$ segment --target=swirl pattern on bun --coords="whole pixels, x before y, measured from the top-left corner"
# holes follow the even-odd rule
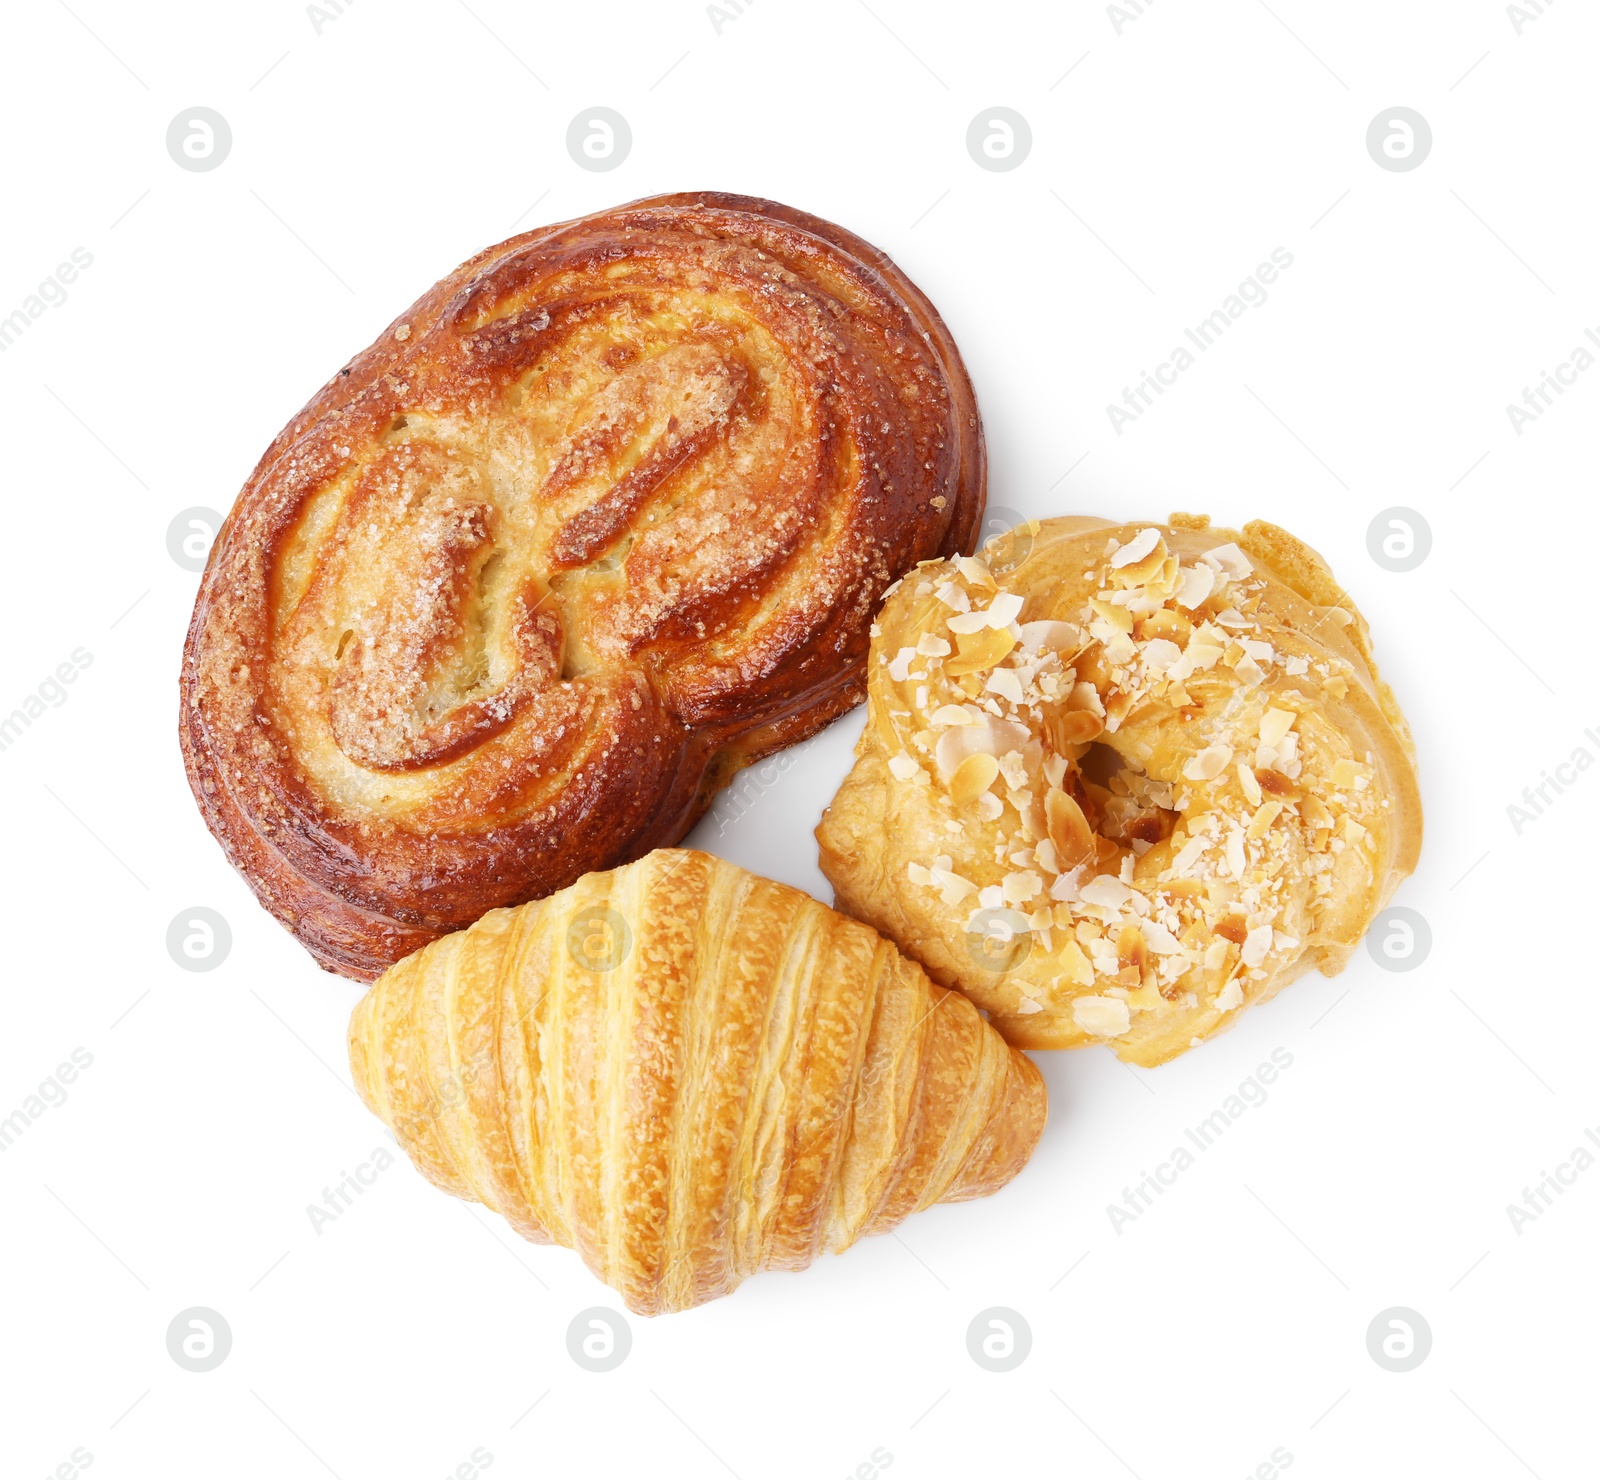
[[[438,284],[324,386],[260,459],[217,540],[195,606],[182,668],[181,740],[192,787],[208,824],[262,902],[330,969],[364,980],[440,934],[679,840],[741,766],[812,734],[860,699],[871,615],[889,584],[918,562],[970,549],[983,510],[985,459],[974,396],[954,343],[932,305],[883,254],[841,228],[771,202],[722,194],[661,196],[519,237],[483,252]]]

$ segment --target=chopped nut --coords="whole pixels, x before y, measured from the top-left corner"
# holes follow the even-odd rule
[[[1024,903],[1035,898],[1042,892],[1043,884],[1040,875],[1030,870],[1023,870],[1007,874],[1002,881],[1003,899],[1008,906]]]
[[[999,755],[1027,744],[1027,730],[1021,725],[1014,725],[1008,720],[994,720],[982,714],[976,725],[953,725],[941,734],[933,752],[934,763],[939,766],[939,775],[947,781],[966,757],[983,752],[990,755]]]
[[[1127,925],[1119,931],[1116,942],[1117,958],[1124,968],[1132,968],[1142,977],[1149,964],[1149,948],[1143,932],[1135,925]]]
[[[1210,745],[1193,757],[1184,765],[1182,773],[1185,779],[1197,782],[1214,780],[1221,775],[1231,761],[1233,752],[1228,745]]]
[[[1296,717],[1293,712],[1273,707],[1265,710],[1259,723],[1258,732],[1259,741],[1263,746],[1276,747],[1293,726]]]
[[[1127,1032],[1130,1025],[1130,1014],[1128,1004],[1121,999],[1100,995],[1077,997],[1073,1002],[1074,1018],[1080,1028],[1096,1037],[1115,1037]]]
[[[1176,937],[1163,924],[1151,919],[1141,919],[1138,927],[1150,952],[1160,956],[1177,956],[1184,954],[1184,948]]]
[[[1083,709],[1055,710],[1046,719],[1044,725],[1045,737],[1057,755],[1075,754],[1074,747],[1091,742],[1103,732],[1104,726],[1101,717]]]
[[[1110,559],[1112,582],[1124,588],[1131,588],[1161,581],[1170,554],[1158,529],[1145,528],[1131,541],[1119,548]]]
[[[1102,717],[1106,716],[1106,711],[1098,691],[1094,684],[1081,680],[1074,685],[1069,702],[1072,709],[1083,709]]]
[[[1134,619],[1127,607],[1096,598],[1091,600],[1090,605],[1099,619],[1115,631],[1131,635],[1134,627]]]
[[[1314,829],[1331,830],[1333,826],[1333,816],[1325,804],[1316,795],[1307,795],[1300,804],[1302,814],[1306,820]]]
[[[1149,667],[1163,672],[1182,656],[1182,650],[1178,644],[1166,638],[1157,637],[1146,641],[1143,654],[1144,660]]]
[[[1212,642],[1205,628],[1195,632],[1179,660],[1167,668],[1168,677],[1179,682],[1187,680],[1192,674],[1212,669],[1223,656],[1224,648],[1220,642]]]
[[[1022,645],[1028,650],[1036,652],[1051,651],[1066,653],[1081,643],[1081,633],[1070,623],[1052,620],[1042,620],[1021,624]]]
[[[1020,674],[1014,669],[996,667],[990,671],[985,687],[986,691],[995,693],[1015,704],[1022,705],[1024,697]]]
[[[958,906],[962,901],[979,892],[973,883],[948,868],[942,868],[936,865],[929,871],[935,887],[940,888],[944,904],[948,907]]]
[[[1208,551],[1199,558],[1208,566],[1234,580],[1243,580],[1253,573],[1254,568],[1249,559],[1236,543],[1231,542]]]
[[[1261,966],[1272,946],[1274,933],[1271,926],[1267,925],[1251,930],[1246,937],[1241,950],[1241,959],[1246,967],[1252,969]]]
[[[1079,945],[1072,938],[1065,939],[1056,954],[1056,960],[1060,965],[1062,973],[1071,985],[1082,987],[1092,986],[1095,978],[1093,967]]]
[[[1049,839],[1063,870],[1074,868],[1092,859],[1096,852],[1095,836],[1079,804],[1058,787],[1051,787],[1047,793],[1045,807]]]
[[[1085,902],[1113,910],[1120,910],[1128,903],[1133,891],[1118,878],[1110,874],[1099,874],[1080,890],[1080,898]]]
[[[1236,773],[1247,801],[1253,806],[1259,806],[1262,801],[1262,789],[1256,777],[1247,765],[1240,761],[1236,768]]]
[[[1007,630],[990,628],[978,633],[958,633],[959,655],[946,661],[944,668],[945,673],[955,676],[985,672],[1003,660],[1016,645],[1016,640]],[[952,618],[952,625],[960,618]]]
[[[998,761],[993,755],[978,753],[970,755],[957,766],[950,780],[948,789],[952,801],[959,805],[970,803],[991,787],[1000,770]]]
[[[1141,640],[1167,639],[1181,644],[1187,641],[1193,630],[1193,624],[1178,611],[1164,606],[1137,622],[1137,634]]]
[[[1248,931],[1247,923],[1243,916],[1236,914],[1229,914],[1219,919],[1213,926],[1213,934],[1222,939],[1242,946],[1247,937]]]
[[[1269,801],[1262,804],[1255,813],[1247,829],[1247,836],[1254,841],[1265,836],[1274,821],[1283,810],[1283,803],[1276,801]]]
[[[1210,596],[1216,580],[1216,573],[1209,565],[1199,565],[1183,569],[1176,598],[1179,605],[1190,610],[1197,608]]]
[[[1334,786],[1342,790],[1349,790],[1355,787],[1359,778],[1364,776],[1364,769],[1354,760],[1347,758],[1341,758],[1333,765],[1332,778]]]
[[[1281,773],[1272,769],[1263,768],[1254,771],[1254,777],[1261,791],[1272,796],[1292,799],[1298,795],[1298,789],[1292,781]]]
[[[1159,528],[1147,527],[1139,532],[1133,539],[1119,546],[1111,556],[1109,563],[1113,569],[1123,569],[1141,562],[1163,544]]]
[[[1187,840],[1172,861],[1170,868],[1172,873],[1180,878],[1188,875],[1208,848],[1208,839],[1203,835],[1195,835]]]
[[[1009,627],[1020,615],[1024,602],[1022,595],[1012,592],[1002,592],[993,598],[985,614],[989,626],[994,629],[1004,629]]]
[[[996,590],[996,584],[987,564],[979,558],[968,556],[962,556],[956,562],[957,567],[963,577],[973,584],[991,591]]]

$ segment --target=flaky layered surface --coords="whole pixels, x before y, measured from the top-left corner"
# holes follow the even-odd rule
[[[837,1252],[935,1202],[971,1199],[996,1191],[1026,1163],[1045,1123],[1044,1085],[1035,1066],[998,1036],[963,997],[939,988],[872,930],[791,889],[699,852],[661,849],[624,868],[592,874],[541,902],[492,912],[473,927],[429,945],[385,972],[356,1007],[350,1025],[351,1070],[362,1097],[436,1186],[499,1211],[526,1239],[569,1246],[639,1314],[682,1310],[728,1293],[758,1269],[804,1269],[821,1250]]]
[[[1208,1037],[1312,967],[1334,974],[1419,856],[1422,821],[1410,731],[1374,664],[1366,623],[1316,552],[1269,523],[1213,530],[1204,517],[1174,515],[1166,526],[1067,517],[1019,527],[975,557],[927,564],[905,578],[878,618],[869,668],[869,716],[854,766],[816,831],[837,906],[882,931],[942,983],[962,989],[1014,1045],[1061,1048],[1106,1041],[1127,1061],[1157,1065]]]
[[[192,787],[209,825],[260,898],[328,968],[365,980],[436,935],[682,836],[739,766],[812,733],[859,699],[870,615],[888,584],[918,560],[970,548],[983,503],[984,456],[975,403],[955,346],[931,305],[882,253],[842,229],[769,201],[707,194],[664,196],[519,237],[484,252],[437,285],[326,385],[269,447],[217,538],[195,607],[182,669],[181,739]]]

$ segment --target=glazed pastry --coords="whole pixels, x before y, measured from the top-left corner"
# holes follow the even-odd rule
[[[697,851],[661,850],[619,870],[592,874],[541,902],[492,912],[470,929],[431,944],[388,970],[355,1008],[350,1027],[351,1070],[362,1097],[436,1186],[499,1211],[525,1239],[571,1247],[641,1315],[686,1309],[729,1293],[759,1269],[804,1269],[820,1251],[838,1252],[936,1202],[975,1199],[1000,1189],[1026,1163],[1045,1123],[1045,1095],[1038,1069],[991,1030],[962,996],[941,990],[877,934],[800,893]]]
[[[1366,623],[1316,552],[1269,523],[1215,531],[1204,517],[1173,515],[1168,527],[1069,517],[1018,527],[984,554],[919,568],[891,595],[873,631],[868,720],[852,770],[817,830],[823,870],[836,890],[836,905],[892,938],[939,982],[964,990],[1011,1043],[1036,1048],[1107,1042],[1128,1062],[1158,1065],[1214,1034],[1312,967],[1335,974],[1419,856],[1422,822],[1410,731],[1373,661]]]
[[[888,584],[918,561],[971,548],[984,502],[984,451],[975,402],[953,341],[929,302],[884,255],[841,228],[780,205],[736,195],[668,195],[521,236],[480,254],[431,290],[323,388],[268,448],[217,539],[195,606],[182,669],[181,739],[191,784],[207,823],[261,900],[328,968],[365,980],[436,936],[682,837],[741,766],[814,733],[861,698],[870,618]]]

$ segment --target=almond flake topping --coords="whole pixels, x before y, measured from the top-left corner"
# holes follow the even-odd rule
[[[1132,565],[1142,560],[1153,552],[1161,538],[1160,531],[1152,527],[1143,530],[1126,544],[1120,546],[1112,555],[1109,562],[1112,568],[1117,569]]]
[[[1253,573],[1254,566],[1237,544],[1231,542],[1206,552],[1200,558],[1208,566],[1234,580],[1244,580]]]
[[[952,801],[959,805],[969,803],[991,787],[999,772],[999,763],[992,754],[977,753],[969,756],[958,765],[950,778],[949,791]]]
[[[1231,747],[1221,744],[1215,744],[1207,747],[1189,760],[1183,768],[1183,776],[1188,780],[1198,782],[1212,781],[1219,777],[1232,761],[1233,753]]]
[[[1179,605],[1191,610],[1201,605],[1210,595],[1216,580],[1216,571],[1206,564],[1183,569],[1177,599]]]
[[[1080,996],[1073,1000],[1073,1016],[1079,1027],[1096,1037],[1115,1037],[1126,1033],[1130,1026],[1130,1011],[1126,1001],[1103,995]]]

